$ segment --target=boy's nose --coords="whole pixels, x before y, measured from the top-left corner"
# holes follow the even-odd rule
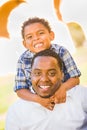
[[[39,36],[35,34],[33,37],[33,40],[38,40],[39,38]]]

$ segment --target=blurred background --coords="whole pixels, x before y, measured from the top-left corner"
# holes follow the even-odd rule
[[[52,43],[57,43],[64,46],[69,50],[75,61],[82,74],[80,78],[80,82],[82,86],[87,86],[87,35],[87,14],[86,16],[87,8],[87,1],[85,0],[43,0],[3,0],[1,1],[0,2],[0,130],[4,130],[6,114],[9,107],[17,98],[16,94],[13,90],[15,77],[16,67],[17,61],[21,53],[22,54],[25,50],[25,49],[22,44],[21,29],[22,23],[30,17],[36,16],[44,18],[46,18],[49,22],[52,28],[52,29],[55,33],[55,39]]]

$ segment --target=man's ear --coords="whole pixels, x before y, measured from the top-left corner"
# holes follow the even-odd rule
[[[50,37],[51,41],[54,40],[55,36],[54,32],[52,30],[50,33]]]
[[[62,72],[61,76],[62,74],[61,78],[61,81],[63,81],[64,77],[64,73]]]

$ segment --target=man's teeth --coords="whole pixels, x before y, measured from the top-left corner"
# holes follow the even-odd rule
[[[37,45],[36,43],[35,48],[38,48],[42,46],[44,44],[40,43],[38,44]]]
[[[51,87],[49,86],[40,86],[40,88],[45,89]]]

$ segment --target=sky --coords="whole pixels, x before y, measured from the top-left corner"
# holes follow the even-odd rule
[[[8,21],[8,25],[7,27],[9,31],[10,38],[8,39],[9,38],[0,37],[0,76],[9,74],[10,73],[15,73],[16,71],[17,61],[19,57],[25,50],[25,49],[22,44],[21,29],[22,23],[30,17],[38,16],[39,17],[44,18],[48,20],[52,28],[52,29],[55,33],[55,39],[53,42],[53,43],[57,43],[64,46],[72,53],[76,52],[75,51],[75,48],[69,32],[67,25],[63,22],[61,22],[58,20],[53,7],[53,0],[26,0],[26,3],[23,3],[21,4],[13,10],[9,16]],[[61,11],[63,18],[64,21],[67,22],[71,22],[73,21],[79,23],[82,27],[87,37],[87,13],[86,15],[87,9],[87,0],[62,0],[61,7]],[[0,2],[0,6],[6,2],[8,0],[1,0]]]

